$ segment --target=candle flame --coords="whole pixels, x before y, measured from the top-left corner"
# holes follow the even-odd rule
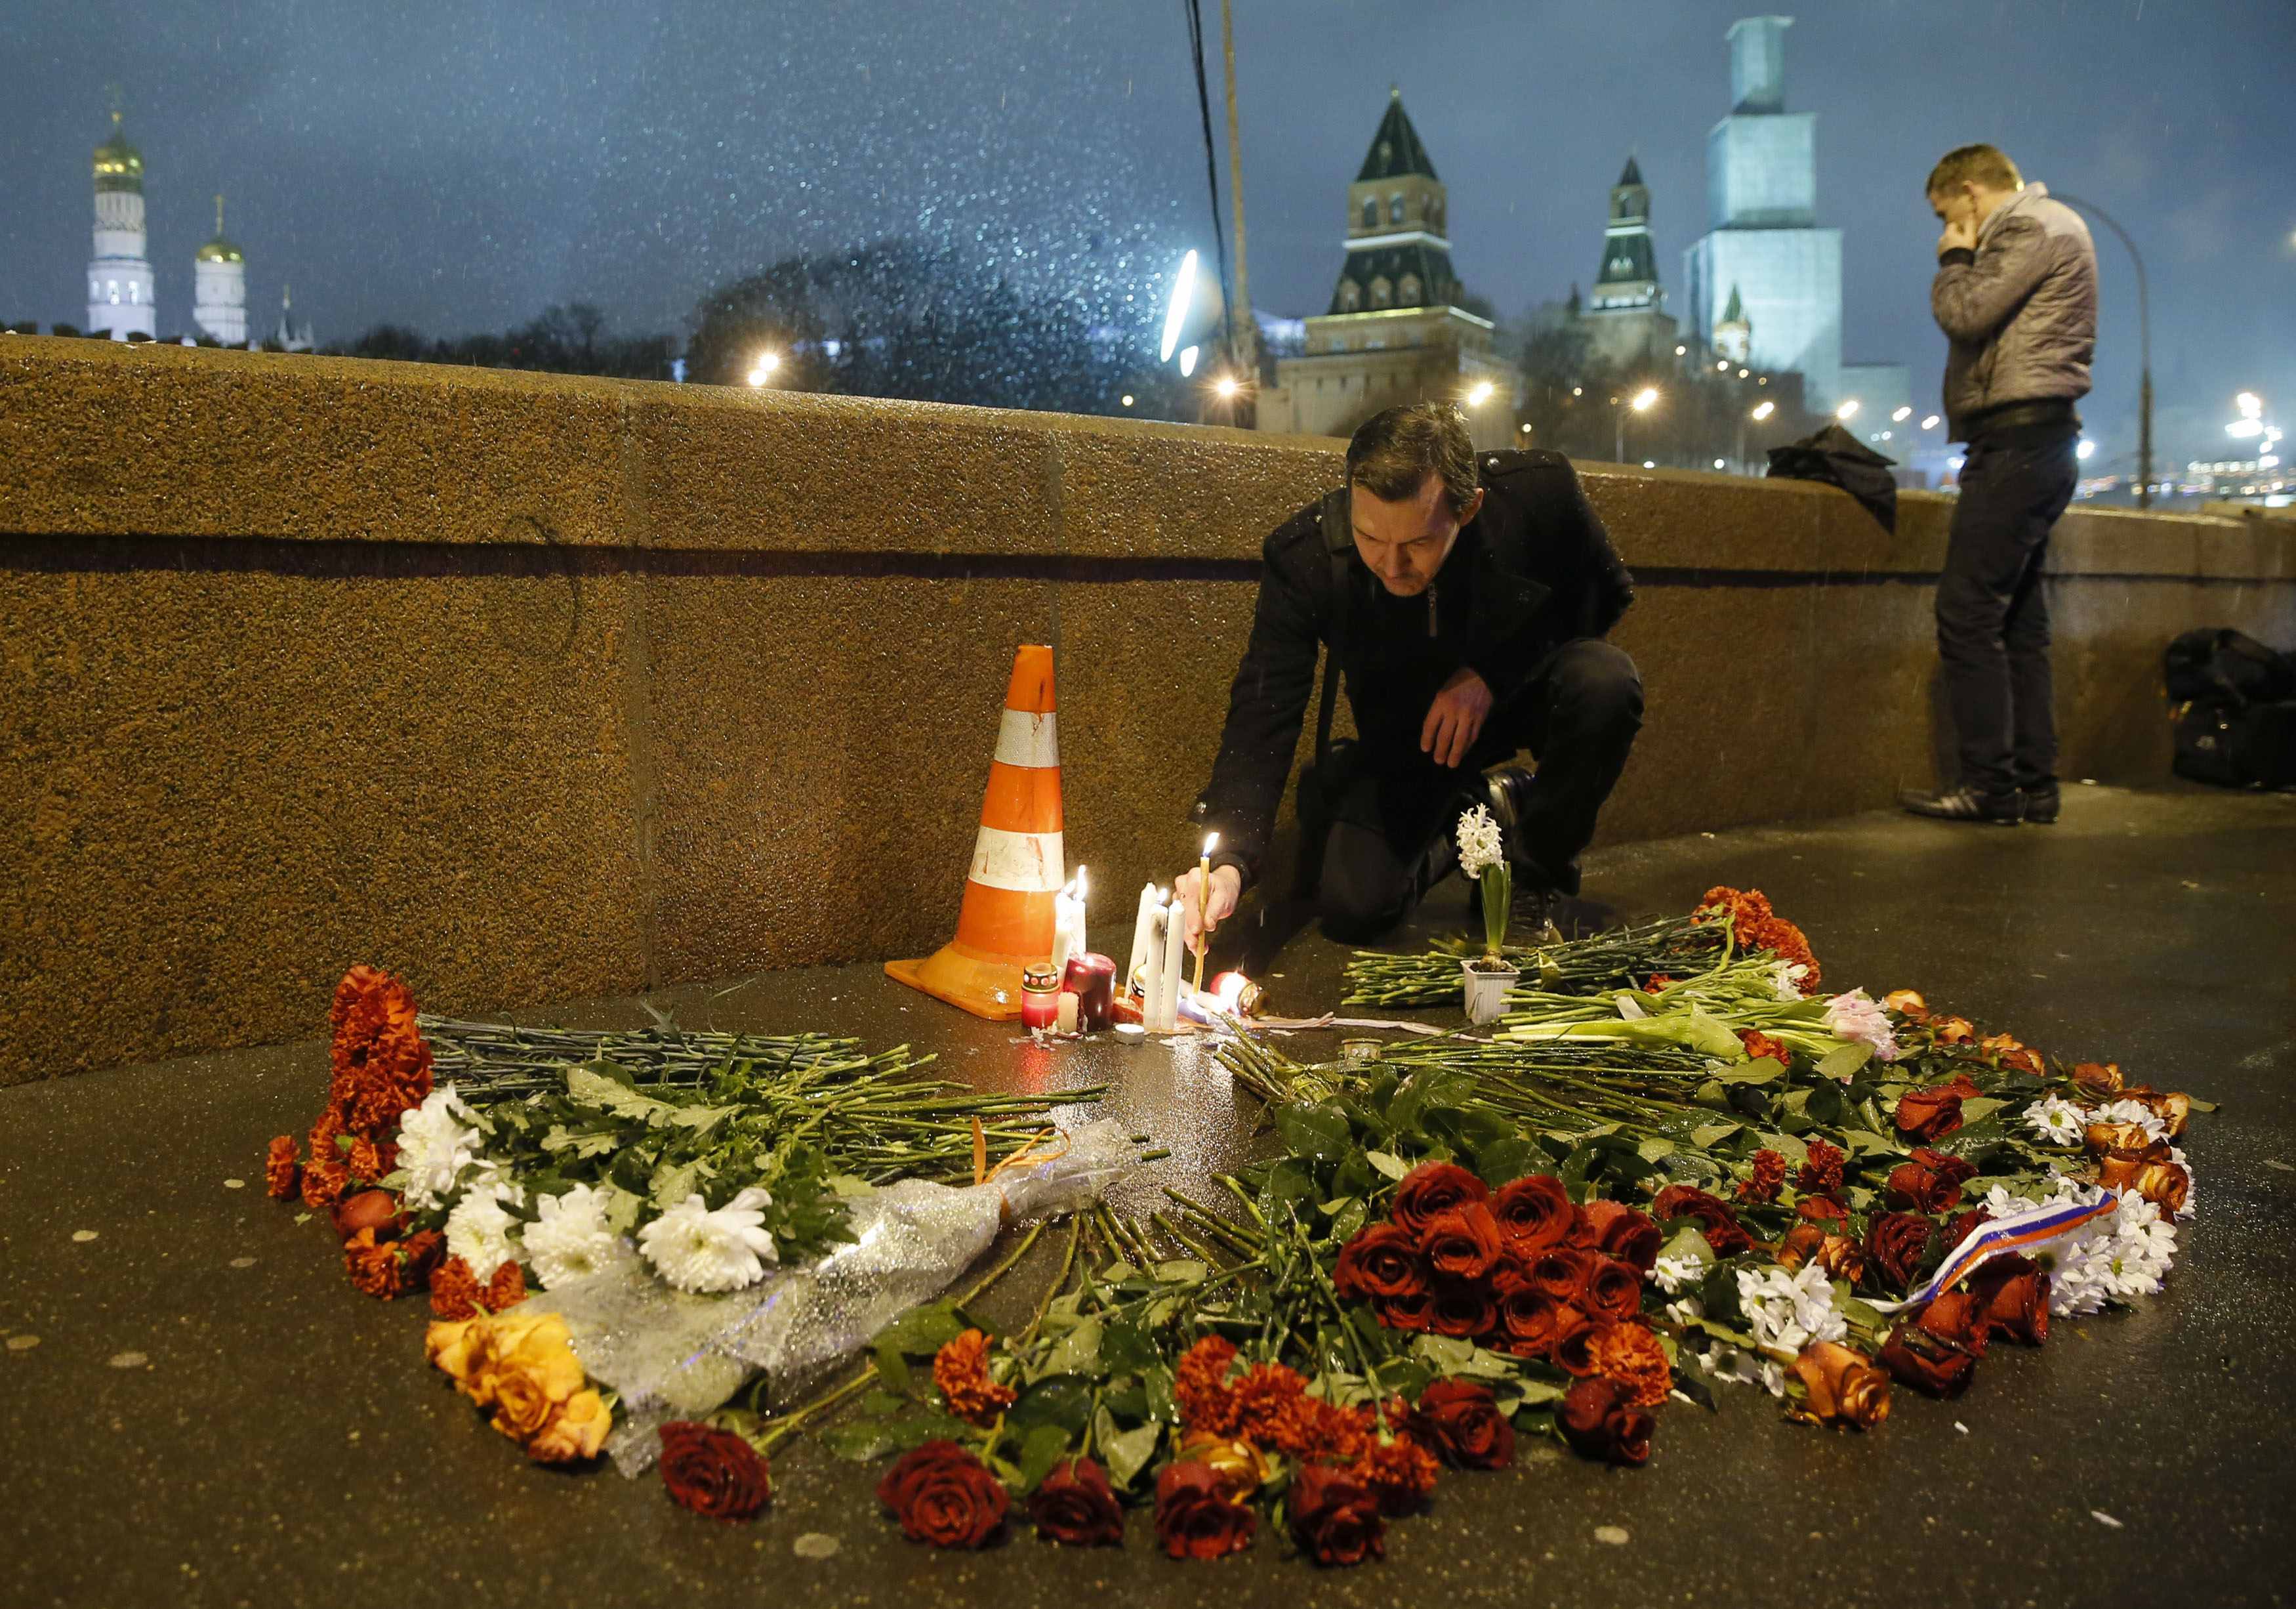
[[[1203,856],[1208,858],[1217,849],[1221,836],[1217,831],[1207,833],[1203,847]]]
[[[1086,881],[1086,867],[1080,864],[1073,885],[1075,896],[1080,901],[1086,898],[1087,885]]]

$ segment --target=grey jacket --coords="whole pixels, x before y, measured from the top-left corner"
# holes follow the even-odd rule
[[[1948,250],[1941,259],[1931,292],[1932,315],[1951,342],[1944,376],[1943,398],[1952,439],[1966,439],[1971,416],[2010,403],[2082,397],[2090,390],[2097,300],[2095,257],[2088,229],[2079,215],[2037,184],[2029,184],[1995,210],[1980,230],[1976,250]]]

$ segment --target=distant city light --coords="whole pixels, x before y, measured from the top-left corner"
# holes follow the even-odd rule
[[[1939,415],[1933,414],[1923,418],[1920,428],[1924,431],[1935,429],[1940,423]]]
[[[1685,345],[1678,345],[1676,349],[1676,355],[1678,357],[1686,356],[1687,349]]]
[[[1120,398],[1121,406],[1128,407],[1133,406],[1135,403],[1135,398],[1132,394],[1127,393]]]
[[[1714,469],[1720,470],[1725,467],[1725,460],[1719,456],[1712,461]]]
[[[747,383],[754,389],[768,385],[781,365],[781,357],[778,352],[769,349],[759,354],[747,377]]]
[[[1751,417],[1757,422],[1767,420],[1775,412],[1775,406],[1773,402],[1766,400],[1759,404],[1751,411]]]
[[[1737,372],[1737,377],[1742,380],[1749,377],[1751,371],[1742,366]]]
[[[1495,388],[1491,382],[1486,381],[1477,382],[1468,392],[1465,398],[1467,405],[1472,407],[1480,406],[1489,399],[1494,393]]]
[[[1657,403],[1660,395],[1655,388],[1645,387],[1632,398],[1630,406],[1636,412],[1645,412]]]
[[[1233,399],[1240,390],[1240,383],[1233,374],[1222,374],[1213,387],[1218,396],[1224,399]]]
[[[1533,426],[1526,422],[1521,427],[1521,433],[1527,435],[1532,434]]]
[[[1901,423],[1910,417],[1913,411],[1910,406],[1901,406],[1891,414],[1891,419],[1893,423]]]
[[[1655,467],[1654,461],[1649,460],[1644,460],[1642,466],[1646,469],[1652,469]]]
[[[2228,435],[2243,439],[2255,437],[2262,433],[2263,426],[2260,419],[2250,415],[2229,423],[2226,428]]]
[[[1836,419],[1845,422],[1854,417],[1859,410],[1861,405],[1857,399],[1853,398],[1845,401],[1839,406],[1836,411]]]
[[[1168,361],[1172,358],[1184,326],[1190,302],[1193,297],[1198,262],[1198,253],[1192,249],[1185,256],[1178,269],[1162,331],[1159,362]]]
[[[1954,455],[1948,459],[1948,467],[1956,473],[1960,472],[1965,462],[1964,456],[1961,455]]]
[[[1718,372],[1726,372],[1731,366],[1726,358],[1725,360],[1718,360],[1717,365]]]
[[[2076,451],[2077,459],[2085,461],[2092,457],[2095,451],[2095,444],[2093,440],[2083,439],[2079,442]]]
[[[1574,398],[1580,397],[1583,393],[1583,390],[1581,387],[1574,386],[1571,393]]]
[[[1878,434],[1878,440],[1888,441],[1892,439],[1892,431],[1883,431]]]

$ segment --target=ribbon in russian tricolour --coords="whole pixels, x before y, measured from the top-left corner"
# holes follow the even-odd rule
[[[1984,1262],[2002,1254],[2026,1252],[2070,1234],[2118,1210],[2118,1194],[2108,1189],[2096,1203],[2072,1202],[2042,1204],[1985,1224],[1967,1235],[1943,1260],[1932,1277],[1901,1302],[1871,1304],[1882,1312],[1919,1306],[1960,1282]]]

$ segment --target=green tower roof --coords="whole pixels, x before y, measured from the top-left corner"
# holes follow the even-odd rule
[[[1439,178],[1402,104],[1399,89],[1391,87],[1390,104],[1375,135],[1356,181],[1359,183],[1385,180],[1408,176]]]

